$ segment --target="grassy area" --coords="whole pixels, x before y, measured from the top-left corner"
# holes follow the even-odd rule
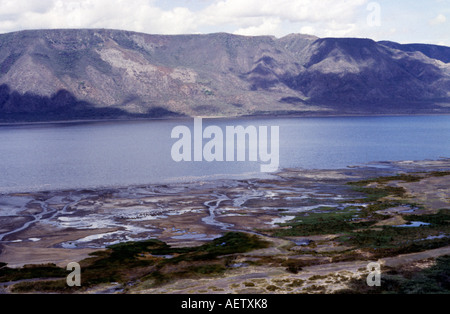
[[[441,177],[450,175],[450,171],[434,171],[429,173],[428,177]]]
[[[156,284],[179,278],[183,278],[218,274],[223,273],[229,260],[220,256],[246,252],[256,249],[267,247],[267,243],[261,240],[256,236],[243,233],[231,232],[199,247],[172,248],[163,242],[156,240],[122,243],[110,246],[109,250],[92,253],[90,258],[80,261],[82,290],[98,284],[116,282],[124,284],[131,281],[143,279],[147,280],[151,279]],[[81,289],[74,287],[68,287],[65,282],[65,277],[69,275],[67,271],[54,265],[47,265],[43,266],[36,266],[13,269],[6,267],[0,268],[0,282],[16,281],[26,279],[40,279],[60,277],[64,279],[58,280],[24,282],[14,285],[13,292],[45,291],[50,292],[73,292]],[[159,255],[169,255],[173,258],[164,258]]]
[[[398,174],[394,176],[388,176],[380,177],[354,182],[350,182],[351,185],[364,186],[374,183],[384,184],[393,181],[415,182],[418,182],[424,178],[425,177],[415,174],[417,175],[407,174]]]
[[[369,202],[378,201],[383,198],[389,196],[393,196],[401,198],[405,196],[406,192],[405,188],[391,186],[386,184],[393,181],[414,182],[418,182],[426,176],[417,174],[416,175],[408,174],[397,174],[399,175],[381,177],[358,181],[353,182],[349,182],[348,185],[352,186],[355,191],[363,193],[365,196],[363,200],[356,200],[356,202],[361,201]],[[436,175],[440,175],[440,172],[436,172]],[[427,175],[427,176],[431,176],[431,174]]]
[[[191,277],[195,277],[201,275],[209,275],[220,274],[224,272],[230,260],[226,258],[219,259],[220,256],[228,255],[238,253],[243,253],[258,249],[267,247],[268,243],[259,239],[257,236],[243,233],[229,232],[222,237],[214,240],[201,246],[192,248],[168,249],[153,251],[157,254],[174,254],[174,258],[166,259],[158,264],[154,271],[142,279],[153,281],[153,287],[175,279]],[[188,267],[180,266],[187,263]]]
[[[406,221],[419,221],[431,224],[430,225],[415,227],[404,227],[384,226],[380,228],[363,230],[347,234],[341,238],[341,241],[356,247],[368,249],[377,257],[394,256],[394,255],[418,252],[450,245],[450,237],[439,237],[443,235],[450,235],[450,210],[444,209],[435,214],[427,215],[417,215],[403,216]]]
[[[361,193],[365,195],[364,199],[359,199],[354,201],[355,203],[362,202],[372,202],[377,201],[387,196],[404,197],[406,193],[405,189],[401,187],[384,186],[374,187],[363,187],[352,183],[354,190]]]
[[[386,184],[393,181],[399,181],[411,183],[412,182],[418,182],[425,178],[440,177],[450,175],[450,171],[433,171],[428,173],[400,174],[393,176],[389,176],[379,177],[365,180],[350,182],[349,181],[348,185],[353,186],[354,190],[361,192],[365,194],[365,201],[376,201],[382,198],[390,195],[392,196],[401,197],[405,196],[406,192],[404,188],[400,187],[395,187],[387,185]],[[369,187],[367,186],[372,185]]]
[[[417,182],[427,177],[448,175],[448,172],[434,172],[426,174],[403,174],[349,183],[355,190],[365,194],[365,198],[355,200],[355,205],[369,203],[363,206],[348,207],[344,210],[316,211],[312,213],[301,213],[292,220],[280,225],[280,229],[276,230],[273,235],[281,237],[298,236],[306,236],[330,234],[340,235],[339,240],[342,244],[369,252],[375,257],[395,256],[395,255],[422,251],[450,245],[450,217],[450,210],[442,209],[438,213],[425,215],[400,215],[407,222],[419,221],[430,225],[417,227],[375,226],[377,222],[388,219],[394,216],[380,214],[380,211],[401,206],[407,206],[411,208],[425,209],[419,204],[412,204],[408,202],[405,189],[388,185],[392,181]]]
[[[2,267],[0,269],[0,282],[6,282],[22,280],[30,279],[35,278],[53,278],[64,277],[64,278],[69,274],[65,269],[60,268],[53,264],[41,265],[27,265],[19,269],[11,268],[6,267],[7,264],[2,263]]]
[[[283,229],[277,230],[274,234],[274,236],[282,237],[289,236],[305,236],[329,234],[336,234],[354,231],[361,228],[365,228],[370,226],[375,222],[358,222],[354,220],[359,217],[359,213],[356,211],[352,211],[348,212],[320,213],[303,213],[299,215],[291,222],[280,224],[281,227],[291,227],[288,229]]]

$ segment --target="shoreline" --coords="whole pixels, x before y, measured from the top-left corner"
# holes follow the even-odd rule
[[[443,156],[436,159],[416,160],[372,161],[355,165],[349,165],[343,168],[314,168],[310,169],[306,168],[283,168],[273,173],[260,173],[260,177],[248,173],[240,174],[220,174],[212,176],[209,175],[205,176],[189,177],[166,179],[167,181],[131,184],[127,185],[93,186],[87,186],[68,188],[60,188],[31,190],[4,191],[0,191],[0,196],[27,194],[50,193],[68,193],[86,190],[97,192],[112,190],[133,189],[144,188],[150,186],[163,186],[174,185],[193,184],[201,182],[236,181],[269,180],[281,180],[283,174],[290,173],[308,173],[334,171],[349,171],[357,169],[372,169],[376,172],[381,166],[386,171],[391,171],[399,165],[408,163],[415,164],[426,162],[434,163],[435,162],[450,162],[450,157]]]
[[[392,171],[399,164],[428,162],[432,163],[450,161],[450,157],[439,157],[438,159],[416,160],[375,161],[364,163],[357,165],[349,165],[344,168],[326,168],[320,169],[314,168],[310,169],[304,168],[283,168],[273,173],[258,173],[262,176],[258,176],[246,173],[242,174],[220,174],[212,176],[209,175],[205,176],[189,177],[166,179],[167,181],[131,184],[127,185],[93,186],[87,186],[68,188],[60,188],[31,190],[4,191],[0,191],[0,196],[28,194],[49,193],[67,193],[85,191],[101,192],[102,191],[128,189],[137,189],[151,186],[156,187],[161,186],[178,185],[193,184],[201,182],[249,181],[256,180],[282,180],[282,175],[288,173],[305,173],[345,171],[349,171],[357,169],[373,169],[376,173],[382,167],[386,171]]]
[[[261,119],[295,118],[333,118],[340,117],[344,118],[346,117],[350,118],[355,117],[395,117],[434,116],[450,116],[450,113],[400,113],[372,114],[366,113],[356,114],[312,114],[309,112],[305,114],[282,114],[266,115],[264,114],[232,116],[186,116],[170,117],[148,118],[118,118],[96,119],[64,120],[40,121],[28,121],[6,122],[0,122],[0,127],[5,126],[17,126],[63,124],[95,123],[105,122],[106,123],[123,122],[140,122],[163,121],[181,121],[192,120],[196,117],[204,119],[228,120]]]

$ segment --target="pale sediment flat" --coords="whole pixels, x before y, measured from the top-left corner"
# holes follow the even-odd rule
[[[295,182],[280,177],[273,180],[248,180],[242,181],[226,180],[156,186],[144,186],[102,190],[55,191],[51,192],[12,194],[1,196],[2,215],[2,226],[0,230],[0,244],[3,248],[0,257],[1,261],[17,267],[27,264],[66,261],[59,256],[72,256],[75,261],[85,257],[86,252],[98,250],[119,242],[146,240],[151,238],[161,240],[173,246],[188,246],[197,245],[218,237],[229,231],[254,232],[258,229],[271,229],[278,223],[288,220],[296,213],[324,206],[338,206],[337,202],[343,199],[347,189],[336,184],[327,187],[319,182]],[[30,248],[25,259],[22,253],[24,248]]]
[[[340,211],[355,205],[352,201],[359,198],[364,199],[364,195],[349,186],[348,182],[401,174],[425,175],[422,179],[410,182],[391,180],[388,186],[404,188],[409,199],[423,206],[419,208],[400,205],[377,211],[378,215],[387,215],[374,228],[405,225],[404,214],[434,214],[440,209],[450,208],[450,175],[425,176],[434,171],[450,171],[450,158],[436,160],[374,163],[363,166],[332,170],[285,169],[270,179],[236,180],[221,180],[160,185],[144,185],[115,188],[0,194],[0,261],[13,268],[31,264],[53,263],[63,268],[70,262],[83,260],[93,252],[106,249],[109,245],[125,242],[158,239],[174,247],[190,247],[200,245],[219,237],[230,231],[239,231],[257,235],[272,244],[267,248],[240,254],[224,275],[199,279],[182,279],[157,287],[147,287],[145,282],[132,288],[127,292],[142,293],[305,293],[331,293],[345,288],[348,281],[363,276],[370,256],[363,252],[342,244],[337,234],[279,238],[271,236],[270,230],[280,229],[280,223],[288,222],[300,213]],[[432,265],[431,259],[449,254],[449,246],[433,250],[384,258],[377,262],[389,267],[402,267],[409,264],[421,267]],[[309,265],[295,275],[279,265],[252,265],[252,261],[261,261],[269,258],[278,261],[302,261]],[[340,251],[346,254],[353,251],[360,256],[349,262],[339,259]],[[93,288],[87,292],[109,292],[115,289],[113,285]]]
[[[377,163],[363,167],[350,167],[345,169],[325,170],[285,169],[272,179],[236,180],[223,180],[163,185],[138,186],[110,189],[53,191],[0,195],[0,262],[6,262],[11,267],[18,267],[28,264],[54,263],[62,265],[71,259],[77,261],[85,258],[88,253],[103,249],[109,245],[121,242],[158,239],[174,246],[189,246],[198,245],[222,235],[228,231],[241,231],[254,233],[258,230],[271,229],[291,219],[298,213],[325,207],[341,209],[348,205],[344,201],[360,196],[343,183],[366,178],[402,172],[444,170],[449,168],[450,162],[447,158],[435,161],[412,161]],[[429,200],[435,206],[441,206],[447,202],[448,190],[432,188],[439,185],[439,178],[431,178],[419,184],[405,183],[400,184],[421,196],[422,201]]]

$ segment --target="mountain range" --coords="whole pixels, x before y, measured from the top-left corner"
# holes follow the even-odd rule
[[[450,47],[422,44],[406,44],[357,38],[319,38],[307,35],[293,34],[280,38],[268,36],[243,36],[221,33],[198,35],[156,35],[108,29],[63,29],[59,30],[29,30],[0,35],[0,118],[1,122],[181,116],[199,116],[306,115],[436,114],[450,113]]]

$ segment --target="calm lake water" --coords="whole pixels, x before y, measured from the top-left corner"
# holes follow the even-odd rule
[[[178,140],[170,138],[174,126],[183,125],[193,129],[193,120],[167,120],[124,122],[103,122],[0,126],[0,193],[82,188],[87,188],[186,181],[220,178],[240,178],[259,177],[267,175],[260,172],[259,162],[176,162],[171,159],[171,147]],[[223,129],[227,126],[279,126],[280,168],[291,167],[313,169],[339,168],[374,161],[434,159],[441,157],[450,157],[450,116],[397,116],[393,117],[336,117],[314,118],[234,119],[203,119],[203,127],[214,125]]]

